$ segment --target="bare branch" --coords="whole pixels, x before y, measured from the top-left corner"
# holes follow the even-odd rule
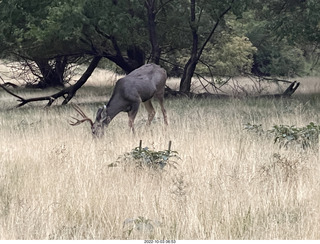
[[[19,99],[19,100],[23,99],[23,98],[15,94],[5,87],[5,85],[1,84],[0,83],[0,87],[4,89],[6,92],[15,97]]]
[[[232,1],[229,7],[222,12],[218,18],[215,24],[211,30],[211,31],[207,38],[204,42],[200,48],[198,52],[198,57],[200,58],[201,55],[208,42],[209,42],[216,30],[220,22],[225,15],[231,10],[232,6],[232,5],[234,1]]]
[[[288,80],[275,78],[271,78],[263,76],[255,75],[254,75],[250,73],[243,73],[246,75],[250,77],[250,76],[257,77],[259,79],[270,81],[282,82],[287,83],[293,83],[293,82]]]

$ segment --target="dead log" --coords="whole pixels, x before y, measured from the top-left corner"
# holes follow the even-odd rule
[[[295,81],[293,82],[289,85],[289,87],[282,93],[278,94],[274,94],[262,95],[256,97],[260,98],[287,98],[291,96],[297,89],[300,85],[300,82]]]

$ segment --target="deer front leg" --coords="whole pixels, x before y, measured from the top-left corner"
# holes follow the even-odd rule
[[[167,114],[165,109],[163,105],[164,104],[159,104],[161,105],[161,109],[163,114],[164,120],[165,125],[168,125]]]
[[[139,109],[139,104],[141,103],[136,103],[132,105],[131,109],[128,113],[129,121],[129,126],[133,133],[135,133],[134,126],[134,121],[136,116]]]

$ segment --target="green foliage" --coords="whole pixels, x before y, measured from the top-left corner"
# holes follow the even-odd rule
[[[126,50],[127,47],[134,44],[138,46],[147,45],[143,47],[148,48],[148,43],[146,37],[148,37],[148,32],[146,26],[146,19],[143,1],[139,0],[132,1],[128,0],[122,1],[112,1],[95,0],[91,1],[86,1],[86,2],[83,8],[83,14],[87,21],[84,26],[83,33],[93,42],[97,48],[101,49],[101,51],[106,51],[102,48],[113,49],[112,43],[106,36],[114,38],[117,42],[120,48]],[[97,28],[101,33],[96,32]],[[103,32],[105,36],[101,35]]]
[[[242,73],[246,73],[250,72],[253,64],[253,55],[257,50],[252,44],[248,38],[244,36],[238,36],[234,34],[225,32],[227,31],[222,31],[220,37],[215,44],[209,43],[206,48],[201,61],[207,65],[203,65],[201,62],[197,67],[197,71],[203,74],[205,74],[207,70],[206,69],[209,65],[211,72],[209,75],[220,76],[233,76],[238,75]]]
[[[6,48],[5,52],[10,52],[18,53],[26,57],[35,58],[44,58],[73,53],[79,49],[78,43],[81,32],[83,20],[81,12],[84,0],[78,1],[73,0],[63,1],[31,1],[23,0],[21,1],[13,0],[11,1],[4,1],[0,2],[0,8],[3,10],[0,12],[1,28],[3,31],[3,35],[0,34],[1,38],[1,42],[5,44]]]
[[[320,15],[320,6],[319,1],[315,0],[302,1],[296,0],[292,0],[288,2],[276,0],[272,0],[267,3],[263,1],[264,7],[261,13],[269,22],[270,29],[273,29],[274,33],[281,39],[286,38],[292,43],[297,42],[303,45],[307,43],[320,41],[320,27],[319,23]]]
[[[316,124],[312,122],[307,125],[303,127],[297,127],[293,125],[292,126],[284,125],[274,125],[271,129],[266,131],[262,129],[262,124],[258,125],[247,123],[244,128],[248,131],[253,132],[261,136],[262,135],[272,136],[274,143],[278,143],[280,147],[297,146],[299,146],[304,149],[311,148],[318,145],[319,141],[320,129],[320,125],[316,125]]]
[[[294,1],[280,1],[278,0],[264,1],[257,0],[250,12],[246,13],[246,18],[247,22],[244,24],[247,31],[247,35],[253,44],[257,47],[258,51],[254,57],[255,63],[253,68],[253,72],[259,75],[284,76],[293,76],[305,74],[308,63],[311,64],[311,69],[315,68],[314,63],[317,62],[319,56],[314,54],[320,41],[319,29],[320,9],[320,2],[316,0],[304,1],[292,0]]]
[[[296,144],[300,145],[304,148],[307,148],[317,144],[319,139],[320,125],[317,125],[312,122],[311,123],[304,127],[300,127],[284,125],[277,125],[273,126],[273,129],[269,130],[269,134],[270,133],[274,135],[274,142],[286,147],[291,144]]]
[[[254,62],[252,69],[252,72],[258,75],[271,76],[294,76],[303,72],[306,60],[305,61],[304,53],[299,45],[292,44],[286,37],[280,39],[274,30],[269,28],[272,20],[267,19],[270,17],[261,17],[262,10],[245,12],[244,19],[239,23],[234,21],[233,23],[238,31],[242,29],[244,35],[248,37],[252,43],[257,49],[253,56]],[[274,19],[278,18],[274,15]]]
[[[258,49],[254,56],[254,66],[253,73],[260,74],[268,76],[278,76],[291,77],[295,76],[304,72],[305,64],[306,61],[303,55],[303,51],[297,47],[293,47],[287,44],[285,40],[278,41],[267,39],[261,40],[255,40],[254,43],[260,42]]]
[[[176,168],[177,163],[171,159],[180,159],[177,152],[175,151],[171,151],[170,149],[162,151],[155,151],[151,150],[147,147],[141,148],[143,147],[136,147],[130,152],[126,153],[118,158],[116,162],[109,165],[109,167],[113,167],[117,166],[122,163],[128,164],[135,164],[136,167],[140,168],[144,168],[146,167],[154,169],[162,169],[167,165],[171,167]]]

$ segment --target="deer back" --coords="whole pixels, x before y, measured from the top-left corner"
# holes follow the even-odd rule
[[[132,102],[143,102],[148,100],[152,98],[155,93],[163,93],[167,76],[166,71],[159,66],[154,64],[146,64],[128,74],[127,76],[118,80],[115,87],[111,98],[109,102],[116,100],[121,103],[120,99]]]

